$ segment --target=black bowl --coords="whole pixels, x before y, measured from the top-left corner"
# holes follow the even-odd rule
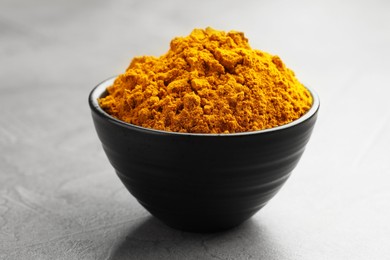
[[[286,125],[264,130],[231,134],[194,134],[160,131],[137,126],[115,119],[100,108],[97,99],[107,94],[106,88],[113,83],[114,77],[101,83],[93,89],[89,97],[89,103],[96,130],[108,158],[120,179],[133,196],[153,215],[171,227],[187,231],[200,232],[218,231],[236,226],[248,219],[264,206],[278,191],[286,181],[297,164],[311,135],[316,120],[319,107],[319,97],[310,89],[314,103],[311,108],[304,116]]]

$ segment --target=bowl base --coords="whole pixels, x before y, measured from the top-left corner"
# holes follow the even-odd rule
[[[163,223],[171,228],[187,232],[196,233],[213,233],[225,231],[236,227],[240,225],[244,222],[252,217],[258,210],[251,212],[247,212],[239,214],[233,214],[210,215],[204,214],[200,215],[196,214],[172,214],[172,212],[165,214],[159,210],[156,211],[145,205],[141,203],[142,206],[153,216]]]

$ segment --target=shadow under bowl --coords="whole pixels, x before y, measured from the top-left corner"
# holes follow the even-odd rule
[[[313,98],[312,108],[300,118],[286,125],[264,130],[230,134],[197,134],[170,132],[144,128],[123,122],[109,115],[98,105],[98,99],[107,94],[106,89],[116,78],[111,78],[101,83],[92,90],[89,97],[89,102],[96,131],[109,160],[123,184],[144,208],[167,225],[177,229],[194,232],[209,232],[218,231],[234,227],[248,219],[261,209],[278,191],[286,181],[297,164],[311,135],[319,108],[319,97],[308,88]]]

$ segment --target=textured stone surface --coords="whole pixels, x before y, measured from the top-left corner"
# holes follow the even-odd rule
[[[311,1],[215,1],[96,1],[0,0],[0,259],[383,259],[389,256],[390,219],[390,162],[390,111],[388,104],[390,73],[390,6],[388,1],[325,1],[318,3]],[[228,30],[233,29],[245,32],[253,47],[278,54],[303,82],[312,86],[320,94],[322,105],[315,131],[300,163],[283,189],[265,208],[243,225],[223,233],[209,234],[191,234],[170,229],[151,217],[122,186],[105,157],[93,127],[87,102],[89,91],[99,82],[124,70],[134,55],[160,55],[168,49],[170,39],[177,35],[187,35],[193,28],[207,26]]]

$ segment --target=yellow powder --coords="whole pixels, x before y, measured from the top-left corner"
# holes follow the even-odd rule
[[[311,108],[312,98],[309,92],[296,78],[293,72],[285,66],[279,57],[251,48],[243,33],[234,31],[225,32],[207,28],[203,29],[194,29],[189,36],[174,38],[171,42],[169,51],[160,57],[143,56],[134,58],[125,73],[117,77],[113,85],[107,89],[109,94],[99,100],[100,106],[109,114],[125,122],[148,128],[169,131],[195,133],[231,133],[260,130],[283,125],[299,118]]]

